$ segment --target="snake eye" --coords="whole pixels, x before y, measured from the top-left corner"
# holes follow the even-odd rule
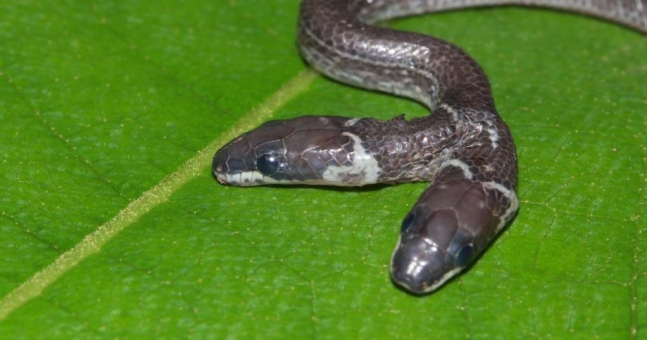
[[[405,218],[402,223],[401,228],[401,233],[405,233],[408,232],[411,227],[413,223],[414,217],[415,219],[415,214],[413,213],[409,213]]]
[[[455,259],[455,264],[459,267],[464,267],[468,265],[473,259],[474,253],[473,248],[471,244],[466,244],[468,245],[463,246],[458,253],[458,254]]]
[[[257,159],[256,164],[257,169],[264,175],[269,176],[274,175],[279,170],[280,164],[278,159],[275,155],[269,154],[264,154]]]

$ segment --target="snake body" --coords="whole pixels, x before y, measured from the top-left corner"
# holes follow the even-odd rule
[[[325,75],[348,84],[411,98],[427,106],[434,114],[406,121],[402,115],[387,121],[370,118],[353,118],[330,116],[308,116],[269,122],[236,138],[218,151],[213,158],[213,173],[220,182],[240,186],[271,184],[298,184],[356,186],[378,183],[426,181],[431,183],[402,222],[399,241],[393,254],[390,267],[392,280],[410,292],[417,294],[432,292],[474,262],[496,236],[515,217],[519,204],[516,192],[517,180],[517,156],[510,131],[496,111],[488,78],[480,66],[460,48],[433,37],[374,26],[375,22],[408,15],[480,6],[507,5],[532,5],[574,11],[607,19],[647,33],[647,0],[536,0],[516,1],[494,0],[307,0],[302,3],[298,28],[298,46],[307,62]]]

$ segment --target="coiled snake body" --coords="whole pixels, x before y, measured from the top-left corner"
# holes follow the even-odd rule
[[[460,48],[433,37],[373,26],[375,22],[401,16],[479,6],[504,5],[533,5],[573,11],[608,19],[647,33],[647,0],[364,0],[307,0],[302,3],[298,31],[298,43],[302,54],[308,63],[324,74],[341,82],[411,98],[424,104],[432,111],[432,115],[407,121],[401,116],[385,121],[369,118],[352,118],[329,116],[306,116],[288,120],[272,121],[238,137],[220,149],[213,158],[213,171],[219,182],[241,186],[272,184],[298,184],[356,186],[377,183],[395,183],[426,180],[431,183],[402,222],[399,241],[391,260],[391,276],[396,283],[413,293],[432,292],[475,260],[516,213],[518,207],[517,186],[517,158],[510,130],[497,113],[487,77],[479,65]]]

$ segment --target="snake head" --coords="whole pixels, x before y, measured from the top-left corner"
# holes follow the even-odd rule
[[[516,195],[502,186],[488,182],[481,182],[457,178],[462,176],[461,171],[455,171],[444,178],[438,179],[426,190],[408,215],[403,220],[399,242],[394,252],[391,263],[391,274],[394,281],[399,285],[415,294],[422,294],[434,291],[475,261],[490,243],[497,233],[508,221],[496,216],[512,216],[518,205]],[[510,213],[504,214],[497,210],[509,207]]]
[[[470,264],[479,250],[475,248],[472,238],[466,235],[456,235],[457,226],[455,217],[452,211],[446,210],[435,211],[428,216],[418,209],[414,209],[403,221],[400,239],[392,258],[391,267],[392,277],[395,282],[409,291],[416,294],[422,294],[434,291]]]
[[[241,186],[246,186],[270,184],[315,184],[338,185],[359,185],[367,182],[353,183],[353,174],[357,173],[356,178],[365,179],[367,170],[365,160],[373,159],[364,157],[365,152],[358,153],[356,149],[360,143],[358,137],[345,131],[349,118],[329,116],[302,116],[294,119],[271,121],[234,139],[219,150],[213,158],[213,172],[220,183]]]

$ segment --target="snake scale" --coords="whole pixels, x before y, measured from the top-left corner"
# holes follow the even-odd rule
[[[376,22],[407,15],[495,5],[520,5],[546,7],[585,14],[615,22],[647,33],[647,0],[306,0],[301,5],[297,40],[302,55],[309,64],[322,73],[338,81],[363,88],[381,91],[413,99],[427,106],[433,115],[406,121],[402,115],[386,121],[370,118],[354,118],[331,116],[307,116],[286,120],[271,121],[232,140],[216,153],[213,160],[213,172],[220,183],[238,186],[273,184],[291,184],[357,186],[379,183],[425,181],[431,183],[402,222],[399,240],[392,257],[390,268],[392,280],[411,293],[422,294],[432,292],[474,262],[496,236],[515,217],[519,204],[516,192],[517,180],[517,158],[512,136],[507,126],[496,111],[488,78],[476,61],[458,47],[431,36],[374,26]]]

